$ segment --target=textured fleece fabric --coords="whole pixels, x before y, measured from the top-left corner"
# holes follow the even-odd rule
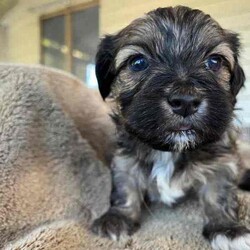
[[[203,250],[210,249],[209,244],[201,237],[202,223],[202,211],[197,200],[189,200],[173,208],[158,204],[150,206],[145,206],[142,218],[142,226],[132,237],[124,236],[119,242],[115,242],[97,237],[88,230],[92,221],[108,209],[110,186],[110,175],[108,167],[113,146],[113,134],[114,128],[107,114],[109,110],[95,92],[88,89],[77,79],[63,72],[40,66],[33,66],[2,64],[0,68],[0,248],[6,250],[51,250],[55,249],[60,250],[100,249],[105,250],[133,249],[152,250],[162,249],[169,250]],[[240,216],[243,223],[249,224],[250,193],[240,193]],[[241,144],[241,149],[245,163],[249,162],[249,146]]]

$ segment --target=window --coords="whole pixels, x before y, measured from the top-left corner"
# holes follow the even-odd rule
[[[71,72],[79,78],[90,87],[95,88],[97,85],[95,74],[95,55],[99,40],[99,8],[96,2],[84,6],[73,8],[69,8],[51,15],[41,17],[41,63],[45,65],[57,68]]]

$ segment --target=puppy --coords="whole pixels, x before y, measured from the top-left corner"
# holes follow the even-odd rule
[[[239,161],[234,140],[232,123],[237,95],[245,80],[244,73],[238,61],[240,43],[237,34],[221,28],[219,24],[208,15],[199,10],[193,10],[187,7],[178,6],[157,9],[136,20],[115,35],[108,35],[101,42],[96,59],[96,71],[100,92],[103,98],[110,97],[114,102],[113,119],[117,127],[118,141],[118,148],[111,167],[113,185],[111,197],[111,208],[101,217],[94,222],[92,230],[99,235],[117,239],[124,233],[131,234],[139,227],[142,200],[147,196],[152,201],[160,201],[171,206],[184,198],[190,192],[197,194],[204,208],[204,223],[203,234],[211,243],[213,249],[232,249],[237,250],[250,249],[250,231],[240,224],[237,217],[238,205],[236,192],[237,176]]]

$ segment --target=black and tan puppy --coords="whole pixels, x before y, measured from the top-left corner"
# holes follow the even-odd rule
[[[243,250],[250,249],[250,231],[239,223],[237,217],[238,204],[236,193],[237,174],[239,161],[232,135],[232,122],[237,95],[245,80],[244,73],[238,62],[239,44],[237,34],[221,28],[217,22],[201,11],[179,6],[174,8],[159,8],[136,20],[115,35],[106,36],[101,42],[97,56],[96,71],[102,98],[110,97],[116,102],[113,117],[118,133],[118,149],[112,165],[112,175],[113,185],[111,197],[111,208],[100,218],[95,221],[92,228],[98,234],[117,240],[122,233],[132,234],[139,225],[142,202],[146,195],[153,201],[159,200],[170,206],[178,202],[191,191],[197,193],[204,208],[204,226],[203,235],[211,241],[213,249],[226,249]]]

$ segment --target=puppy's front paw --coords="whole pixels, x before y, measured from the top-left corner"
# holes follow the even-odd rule
[[[139,227],[139,223],[136,223],[122,214],[118,211],[110,209],[109,211],[99,218],[94,221],[91,228],[92,232],[103,237],[107,237],[113,240],[119,240],[120,236],[123,234],[132,235]]]
[[[212,249],[215,250],[250,250],[250,233],[246,233],[248,234],[244,234],[235,238],[230,238],[224,235],[220,234],[219,234],[216,236],[214,238],[211,243]]]
[[[236,225],[232,226],[228,226],[222,227],[214,228],[215,230],[210,231],[209,240],[210,238],[212,249],[215,250],[250,250],[250,231],[246,228],[242,226]],[[205,236],[205,232],[203,232]],[[208,229],[207,232],[209,231]]]

